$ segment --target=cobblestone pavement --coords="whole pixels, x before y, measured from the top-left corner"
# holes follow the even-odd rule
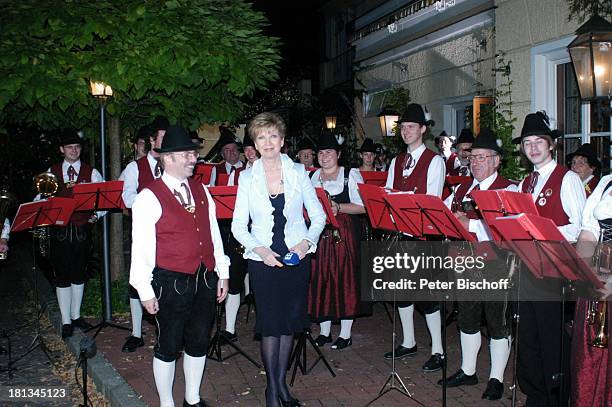
[[[30,256],[27,242],[12,244],[8,260],[0,261],[0,386],[5,386],[0,394],[0,406],[74,406],[83,402],[80,387],[76,385],[75,373],[76,359],[69,351],[65,344],[54,330],[45,314],[40,315],[40,329],[43,346],[34,348],[31,352],[14,363],[15,370],[9,373],[6,369],[9,363],[8,349],[11,348],[11,361],[19,358],[29,349],[36,335],[36,315],[33,291],[30,286],[31,274]],[[18,389],[24,386],[35,386],[45,388],[49,386],[59,386],[66,389],[66,397],[42,400],[34,398],[23,401],[12,401],[7,397],[9,388]],[[92,404],[96,406],[108,405],[103,397],[94,391],[93,385],[89,383],[88,390]],[[80,382],[82,378],[80,368],[77,376]]]

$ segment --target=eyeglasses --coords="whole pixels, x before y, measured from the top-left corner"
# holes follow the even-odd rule
[[[184,159],[188,159],[191,157],[198,159],[199,157],[200,156],[198,151],[186,151],[182,152],[177,152],[172,154],[177,155],[183,157]]]
[[[471,155],[467,157],[470,162],[483,162],[488,158],[497,156],[497,154],[488,155],[480,154],[478,155]]]

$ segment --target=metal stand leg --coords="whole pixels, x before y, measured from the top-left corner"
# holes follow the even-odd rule
[[[288,370],[290,370],[293,364],[293,368],[292,377],[290,382],[290,386],[293,386],[298,367],[303,375],[309,374],[316,365],[321,361],[324,363],[327,369],[333,377],[337,377],[335,373],[320,349],[316,344],[311,334],[310,329],[306,329],[301,333],[299,334],[294,348],[290,358]],[[316,359],[308,369],[307,364],[306,342],[310,343],[317,354]]]

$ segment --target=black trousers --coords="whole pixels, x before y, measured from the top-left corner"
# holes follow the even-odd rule
[[[518,339],[518,381],[522,392],[527,394],[527,406],[566,406],[569,393],[569,356],[570,348],[568,335],[563,328],[561,303],[556,301],[540,302],[522,301],[519,309],[520,317]],[[561,362],[561,354],[562,340],[563,346],[564,360]],[[559,394],[563,380],[563,395]]]
[[[467,334],[474,334],[480,332],[483,311],[485,316],[488,333],[491,339],[503,339],[510,335],[510,320],[509,303],[500,301],[458,301],[458,325],[461,331]]]
[[[66,227],[50,227],[50,260],[54,270],[55,278],[55,283],[57,287],[70,287],[71,284],[83,284],[89,279],[86,271],[91,255],[92,246],[91,231],[92,225],[88,224],[78,226],[71,223]]]
[[[218,222],[219,224],[221,237],[222,237],[225,254],[230,258],[229,279],[229,288],[228,293],[233,295],[242,293],[244,287],[244,282],[247,272],[247,260],[243,258],[242,251],[242,247],[238,241],[236,240],[231,232],[231,220],[222,220]]]
[[[155,357],[166,362],[172,362],[176,360],[183,348],[188,355],[195,357],[205,356],[208,348],[211,327],[215,316],[216,292],[218,278],[215,272],[207,272],[202,264],[198,271],[192,275],[156,268],[153,272],[152,286],[159,304],[159,310],[156,316],[158,331],[157,343],[154,348]]]

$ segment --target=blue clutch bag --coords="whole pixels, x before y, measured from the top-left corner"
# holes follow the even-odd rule
[[[282,262],[286,265],[289,266],[295,266],[299,264],[300,260],[298,254],[294,252],[288,252],[283,258]]]

